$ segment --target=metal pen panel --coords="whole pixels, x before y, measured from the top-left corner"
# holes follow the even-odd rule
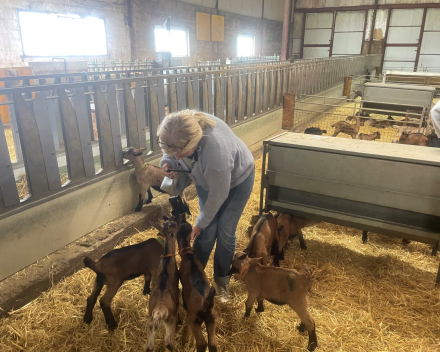
[[[155,81],[149,81],[150,106],[151,117],[150,138],[151,143],[150,143],[152,152],[153,151],[159,150],[158,146],[157,141],[158,140],[157,133],[160,121],[158,98],[154,84]]]
[[[107,172],[115,170],[115,155],[113,141],[113,132],[112,132],[109,108],[107,104],[103,93],[101,87],[94,87],[95,95],[94,93],[95,100],[95,104],[96,108],[95,113],[97,124],[98,131],[99,135],[99,140],[101,163],[103,170]]]
[[[144,88],[142,85],[142,81],[137,81],[135,87],[135,95],[134,100],[135,98],[136,115],[138,128],[138,132],[139,144],[140,148],[146,148],[146,126],[148,126],[146,111],[146,107],[145,94]]]
[[[127,145],[136,148],[140,148],[138,126],[135,103],[131,91],[130,83],[125,83],[124,88],[124,100],[125,114],[127,121]]]
[[[123,165],[122,151],[121,134],[118,116],[118,111],[116,99],[116,84],[111,84],[107,86],[107,96],[106,96],[109,114],[110,116],[110,121],[112,137],[113,148],[114,154],[114,162],[116,167],[119,167]]]
[[[165,93],[164,80],[165,79],[162,78],[158,79],[157,88],[158,104],[160,123],[164,119],[165,115]]]

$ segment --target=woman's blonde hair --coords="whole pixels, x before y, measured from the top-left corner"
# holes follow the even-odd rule
[[[175,147],[183,148],[182,152],[186,152],[198,145],[203,135],[203,130],[216,125],[216,123],[210,119],[202,112],[194,110],[184,110],[167,115],[158,128],[157,135],[159,139],[160,145],[163,152],[171,156],[175,155],[176,151],[171,148]]]

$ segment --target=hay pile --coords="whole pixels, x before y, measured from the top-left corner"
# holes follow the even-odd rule
[[[439,258],[431,258],[429,246],[417,243],[402,246],[399,240],[372,234],[367,245],[361,245],[361,231],[325,223],[304,230],[308,250],[302,252],[296,239],[287,250],[282,266],[292,268],[306,263],[314,269],[316,279],[309,297],[310,309],[317,325],[317,334],[320,346],[317,351],[417,351],[432,352],[440,350],[440,290],[433,289]],[[124,284],[113,301],[113,308],[120,327],[114,332],[108,332],[99,304],[95,308],[95,318],[90,327],[82,322],[86,299],[91,290],[94,274],[87,268],[60,282],[36,300],[0,322],[0,351],[97,351],[143,351],[148,313],[148,296],[142,296],[143,279],[139,278]],[[289,308],[266,303],[266,311],[258,316],[253,310],[250,318],[243,319],[246,294],[243,282],[232,279],[230,287],[234,299],[225,304],[215,303],[218,312],[217,331],[220,351],[303,351],[307,341],[307,335],[298,333],[295,328],[299,323],[297,316]],[[259,199],[259,177],[257,177],[253,193],[240,222],[237,232],[237,248],[242,250],[247,242],[246,233],[250,218],[258,211]],[[156,231],[147,230],[129,238],[122,245],[134,244],[155,235]],[[176,339],[178,351],[195,351],[192,342],[181,348],[180,327]],[[159,333],[156,342],[156,351],[164,351],[163,334]],[[198,213],[197,198],[189,203],[194,216]],[[208,277],[212,279],[212,259],[207,266]],[[261,159],[257,164],[257,176],[261,169]]]
[[[22,176],[21,174],[16,182],[16,184],[17,188],[20,199],[22,199],[26,197],[29,193],[28,185],[26,177],[26,175],[22,174]],[[68,174],[64,173],[60,173],[61,186],[62,185],[68,181]]]
[[[11,161],[11,162],[15,162],[17,161],[16,156],[14,145],[13,135],[12,130],[11,128],[4,128],[4,131],[8,148]]]

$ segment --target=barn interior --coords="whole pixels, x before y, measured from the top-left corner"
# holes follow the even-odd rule
[[[148,165],[159,166],[163,153],[156,132],[169,113],[190,109],[213,115],[225,122],[250,150],[255,160],[256,175],[253,190],[236,229],[236,252],[248,247],[254,216],[285,213],[314,221],[302,230],[307,249],[301,249],[297,236],[289,239],[280,268],[301,270],[305,264],[313,273],[313,284],[308,296],[308,308],[316,323],[317,351],[440,351],[440,342],[440,130],[440,0],[33,0],[0,1],[0,290],[0,351],[137,351],[146,349],[150,295],[143,295],[144,277],[125,281],[110,304],[119,327],[109,330],[99,303],[93,308],[94,320],[87,325],[83,318],[96,274],[82,263],[85,256],[97,260],[111,250],[137,244],[159,235],[155,226],[171,213],[170,195],[153,190],[153,200],[138,211],[140,188],[135,175],[136,167],[124,157],[126,148],[144,149],[142,157]],[[228,302],[215,299],[217,347],[219,351],[307,351],[307,333],[296,330],[302,321],[288,305],[265,304],[265,311],[244,317],[248,292],[242,274],[231,277]],[[198,348],[188,327],[187,314],[180,300],[181,325],[177,326],[174,351],[194,351]],[[191,213],[186,220],[194,226],[200,211],[196,187],[192,183],[184,192]],[[155,339],[156,351],[166,351],[162,327]],[[214,282],[213,252],[205,270],[210,285]]]

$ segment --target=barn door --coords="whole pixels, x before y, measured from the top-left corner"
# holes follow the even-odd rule
[[[356,55],[361,54],[365,27],[366,13],[362,11],[346,11],[342,12],[337,12],[336,15],[334,35],[332,51],[331,56],[335,56]]]
[[[423,35],[417,67],[419,72],[420,71],[426,70],[430,72],[440,72],[440,8],[428,8],[427,11]]]
[[[389,69],[409,71],[413,71],[416,66],[417,54],[419,42],[421,35],[421,31],[424,9],[393,9],[390,16],[384,59],[383,69],[385,70]]]
[[[304,37],[303,53],[302,57],[305,58],[326,57],[330,57],[330,46],[332,33],[334,14],[331,12],[327,13],[307,13],[306,15]]]

